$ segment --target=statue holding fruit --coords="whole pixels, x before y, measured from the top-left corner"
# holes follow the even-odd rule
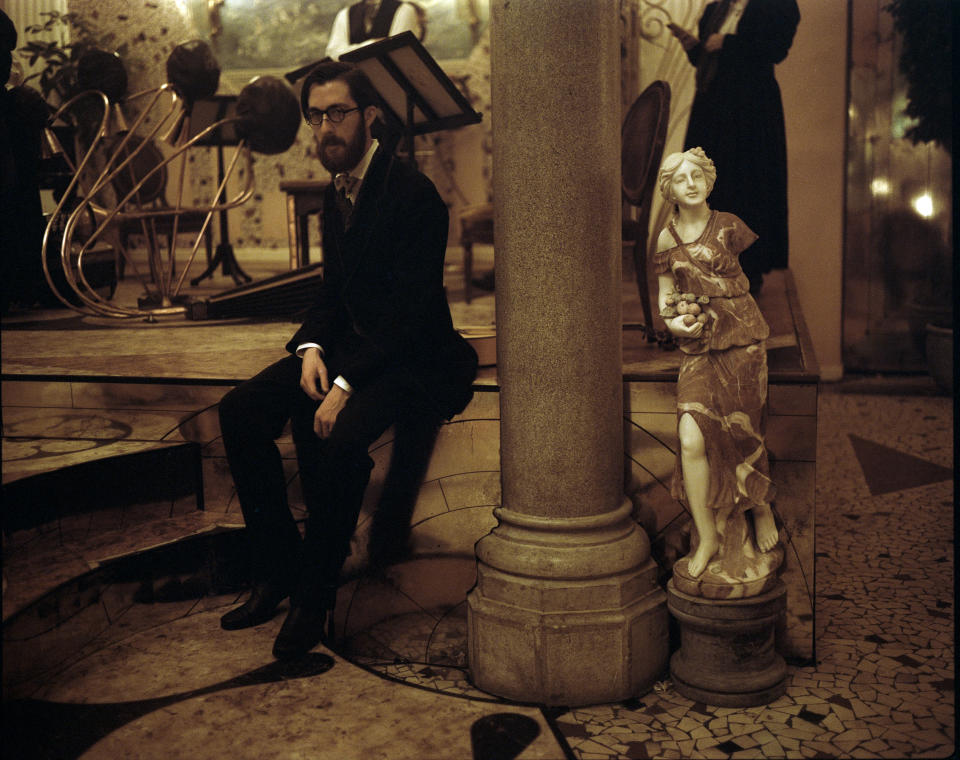
[[[749,290],[749,281],[739,265],[738,255],[758,238],[737,215],[711,209],[706,202],[717,176],[713,163],[699,147],[666,157],[659,172],[659,188],[667,203],[675,206],[675,212],[659,236],[653,270],[658,274],[660,313],[683,353],[678,380],[677,414],[680,449],[672,484],[672,494],[687,505],[694,522],[690,554],[674,563],[673,577],[676,587],[685,593],[713,598],[733,598],[760,595],[776,581],[775,572],[784,559],[771,503],[774,493],[763,434],[767,392],[767,362],[765,342],[770,330]]]

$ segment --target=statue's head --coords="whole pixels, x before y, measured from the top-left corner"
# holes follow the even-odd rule
[[[661,194],[668,203],[676,202],[671,191],[673,176],[686,160],[699,167],[702,171],[707,184],[706,191],[708,196],[712,190],[716,180],[716,171],[714,163],[700,147],[694,147],[685,151],[670,154],[662,162],[658,175],[658,184]]]

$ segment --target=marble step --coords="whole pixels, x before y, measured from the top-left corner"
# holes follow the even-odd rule
[[[3,530],[6,535],[47,524],[58,523],[61,530],[68,522],[82,520],[91,513],[102,513],[101,522],[117,526],[204,508],[203,480],[200,444],[193,442],[175,443],[139,442],[133,447],[99,447],[93,455],[76,462],[56,456],[42,458],[39,471],[20,468],[19,473],[6,471],[3,486]],[[31,441],[3,439],[5,457],[11,447],[32,445]],[[78,441],[62,440],[62,448],[68,452],[76,448]],[[44,451],[57,451],[56,441],[43,440]]]

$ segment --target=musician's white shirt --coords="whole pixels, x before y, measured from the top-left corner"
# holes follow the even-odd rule
[[[349,40],[349,5],[338,12],[333,23],[326,51],[326,55],[336,60],[345,53],[377,41],[376,39],[369,39],[357,44],[351,44]],[[422,36],[418,13],[413,5],[407,2],[402,2],[395,12],[389,31],[389,36],[393,36],[404,31],[412,31],[418,39]]]

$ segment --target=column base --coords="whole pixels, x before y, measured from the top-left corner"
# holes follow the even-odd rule
[[[469,662],[472,682],[480,689],[512,700],[553,705],[576,706],[621,701],[647,692],[666,674],[668,653],[668,619],[664,592],[658,587],[625,607],[581,610],[540,610],[520,607],[501,600],[486,598],[475,589],[468,597]],[[561,597],[575,585],[577,594],[591,591],[582,584],[561,584],[544,580],[514,578],[519,598],[527,595],[536,587],[547,596]],[[627,585],[655,580],[657,569],[653,560],[631,577],[623,579]],[[491,570],[480,565],[481,584],[490,580]]]
[[[539,520],[512,515],[506,510],[497,510],[503,524],[478,543],[478,583],[468,596],[468,640],[471,677],[476,687],[509,699],[553,705],[575,706],[619,701],[644,693],[666,674],[669,649],[666,595],[657,583],[657,565],[649,556],[649,544],[644,533],[629,517],[629,501],[620,510],[595,518],[579,520]]]
[[[747,707],[768,704],[786,693],[786,661],[774,650],[774,636],[777,620],[786,608],[786,587],[779,579],[774,587],[762,595],[736,600],[717,600],[692,596],[678,590],[672,578],[667,587],[667,606],[680,625],[681,647],[670,660],[671,679],[678,692],[689,699],[720,707]]]

